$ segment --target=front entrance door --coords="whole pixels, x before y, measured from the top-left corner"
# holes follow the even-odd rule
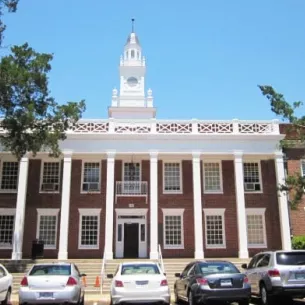
[[[124,223],[124,258],[138,258],[139,256],[139,223]]]

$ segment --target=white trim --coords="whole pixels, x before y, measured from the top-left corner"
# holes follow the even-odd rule
[[[248,159],[243,157],[243,163],[242,161],[243,167],[243,177],[245,180],[244,169],[244,163],[256,163],[258,164],[259,176],[259,181],[261,190],[259,191],[248,191],[244,190],[244,193],[247,194],[262,194],[263,192],[263,184],[262,175],[261,164],[261,160],[253,159]],[[243,183],[245,184],[244,180]]]
[[[91,158],[84,158],[86,159],[82,159],[82,165],[81,178],[80,193],[83,194],[99,194],[101,193],[101,189],[102,171],[102,159],[98,159],[94,158],[90,159]],[[99,163],[99,191],[85,191],[83,190],[84,176],[84,167],[85,163]]]
[[[78,209],[79,213],[79,219],[78,238],[78,249],[80,250],[87,249],[99,249],[100,241],[100,226],[101,210],[103,209],[95,209],[97,208],[89,209],[91,208],[87,209],[80,208]],[[97,216],[98,225],[97,244],[95,245],[91,245],[87,246],[85,245],[81,245],[81,236],[82,220],[82,216]]]
[[[6,156],[3,159],[3,156],[0,160],[0,193],[18,193],[18,184],[19,176],[20,166],[20,162],[18,162],[15,158]],[[2,184],[3,174],[3,163],[5,162],[14,162],[18,164],[17,184],[17,188],[15,189],[10,189],[12,190],[7,189],[3,189],[1,188]]]
[[[222,160],[217,160],[217,161],[212,159],[210,160],[206,160],[206,159],[202,162],[202,166],[203,184],[203,193],[206,194],[223,194],[223,179],[222,164]],[[206,190],[205,181],[205,171],[204,164],[211,164],[215,163],[219,164],[219,168],[220,182],[220,190],[214,191]]]
[[[59,208],[55,209],[43,209],[37,208],[37,219],[36,234],[36,238],[39,239],[39,233],[40,223],[41,219],[39,218],[42,216],[56,216],[55,233],[55,245],[46,245],[45,244],[44,249],[56,249],[57,244],[58,228],[58,220]]]
[[[263,235],[264,243],[262,244],[249,244],[249,238],[247,238],[248,240],[248,248],[267,248],[267,242],[266,231],[266,227],[265,214],[266,208],[246,208],[246,217],[249,215],[258,215],[262,216],[263,230]],[[247,232],[248,230],[248,222],[247,224]],[[247,219],[246,220],[247,222]]]
[[[182,176],[183,174],[182,161],[184,160],[178,159],[180,160],[171,159],[164,161],[162,159],[162,184],[163,184],[162,188],[163,194],[183,194],[183,180]],[[179,168],[180,174],[179,172],[180,178],[180,190],[178,191],[169,191],[165,190],[165,173],[164,175],[165,166],[166,162],[168,164],[177,163],[179,164]]]
[[[204,211],[205,219],[205,245],[207,249],[222,249],[226,248],[226,239],[225,220],[225,208],[204,208],[203,211]],[[207,224],[206,217],[208,216],[221,216],[222,218],[222,226],[223,244],[221,245],[208,245],[207,242]]]
[[[59,161],[53,160],[49,160],[50,158],[48,159],[41,159],[40,177],[39,192],[40,193],[47,193],[56,194],[60,193],[61,185],[61,174],[62,160],[57,160]],[[47,163],[58,163],[59,165],[59,171],[58,176],[59,174],[58,187],[58,191],[43,191],[41,190],[43,181],[44,169],[44,164]]]
[[[13,230],[12,234],[14,234],[15,223],[16,217],[16,209],[14,208],[0,208],[0,215],[3,216],[14,216],[14,219]],[[13,247],[13,245],[9,246],[1,246],[0,244],[0,249],[3,250],[11,250]]]
[[[166,208],[162,208],[163,216],[163,248],[166,249],[184,249],[184,210],[186,209],[178,209]],[[166,245],[165,240],[165,216],[180,216],[181,218],[181,245],[176,245],[172,246]]]

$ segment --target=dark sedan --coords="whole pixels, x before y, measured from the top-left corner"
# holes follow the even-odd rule
[[[226,261],[196,261],[188,264],[185,268],[182,273],[177,273],[174,275],[180,279],[176,280],[174,287],[175,300],[178,304],[180,300],[187,301],[189,305],[193,305],[210,301],[216,301],[237,302],[241,305],[248,305],[250,301],[251,291],[251,287],[245,274],[241,273],[234,264]]]

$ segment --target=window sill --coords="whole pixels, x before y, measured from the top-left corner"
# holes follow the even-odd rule
[[[267,248],[267,245],[265,244],[260,244],[262,245],[256,244],[254,245],[248,245],[248,249],[263,248]]]
[[[219,245],[215,246],[211,245],[206,245],[206,249],[226,249],[226,245]]]
[[[225,193],[222,191],[204,191],[203,194],[220,194],[221,195]]]
[[[184,246],[180,245],[182,246],[168,246],[164,245],[163,249],[169,250],[184,249]]]
[[[163,189],[163,194],[166,195],[182,195],[183,193],[183,191],[164,191]]]
[[[14,248],[11,246],[0,246],[0,251],[3,250],[11,250]]]
[[[1,193],[4,194],[8,194],[12,193],[13,194],[17,194],[18,190],[0,190],[0,195]]]
[[[99,246],[80,246],[79,245],[78,250],[99,250]]]
[[[56,250],[56,246],[55,245],[53,246],[49,245],[51,246],[44,246],[44,250]]]
[[[263,194],[263,191],[244,191],[245,194]]]
[[[60,194],[60,191],[39,191],[39,194]]]
[[[101,194],[101,191],[90,191],[92,192],[88,191],[81,191],[80,194],[86,194],[84,195],[93,194]]]

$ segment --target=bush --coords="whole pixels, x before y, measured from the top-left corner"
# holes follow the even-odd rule
[[[292,249],[297,250],[304,250],[305,248],[305,236],[293,236],[292,241]]]

